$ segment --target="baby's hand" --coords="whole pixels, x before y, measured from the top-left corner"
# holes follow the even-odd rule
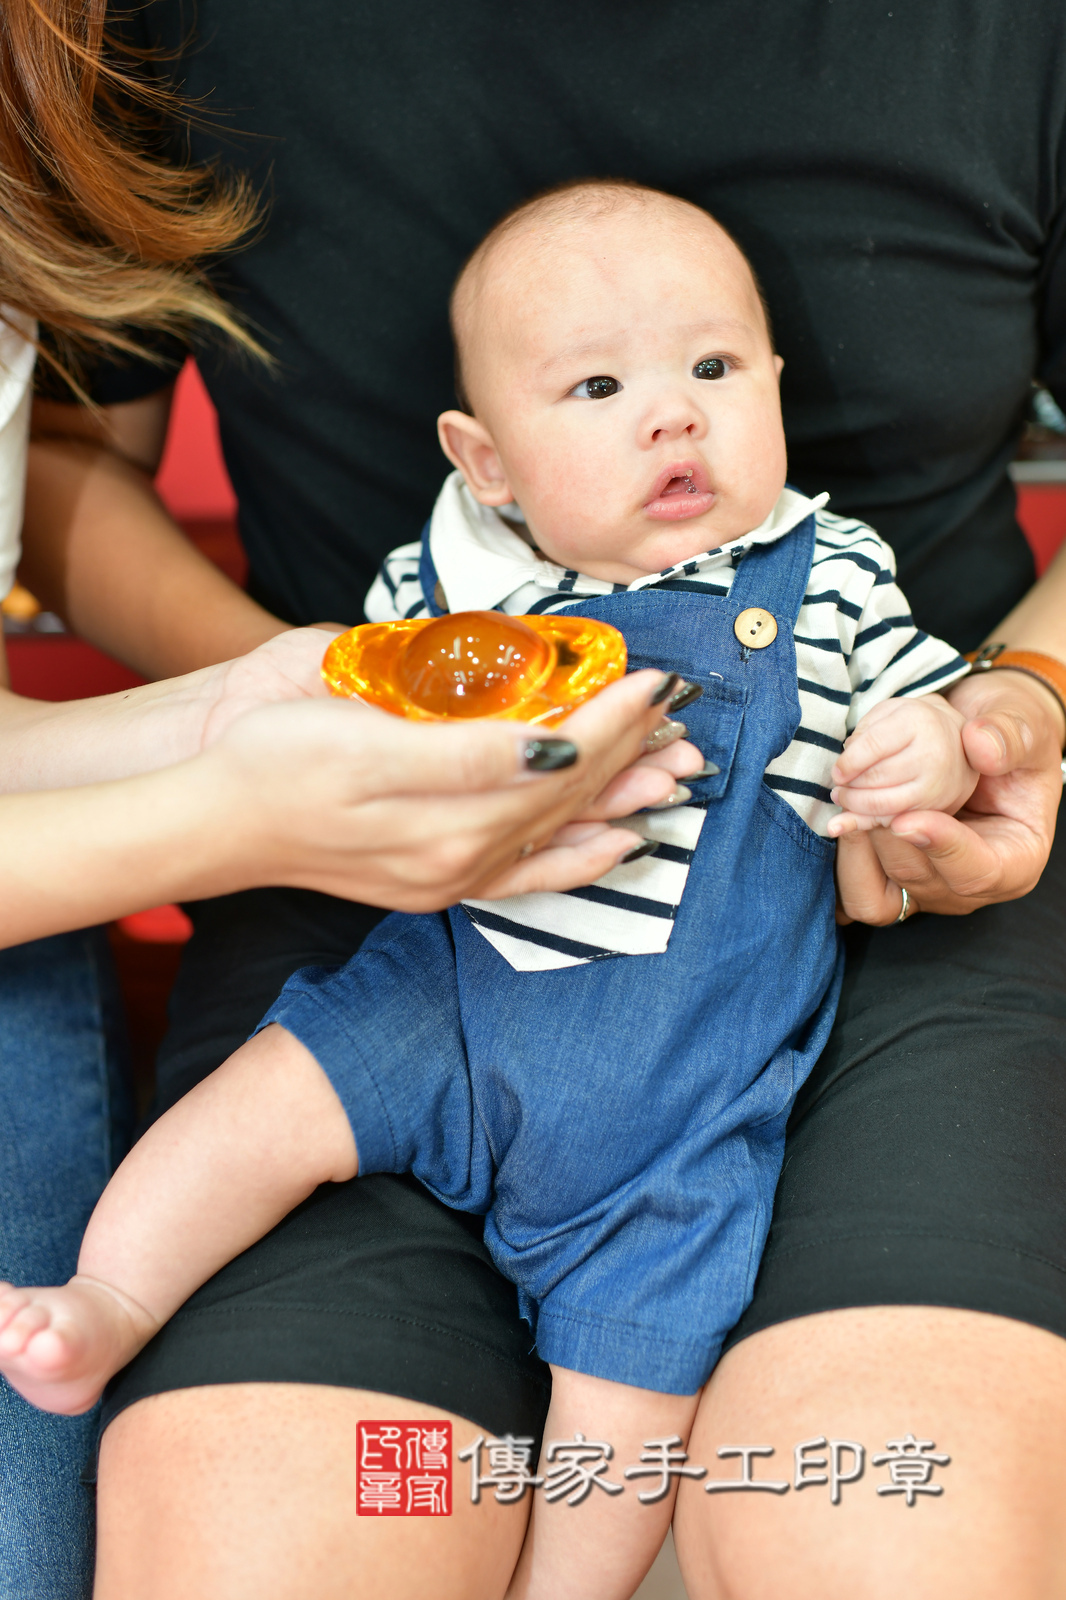
[[[830,837],[887,825],[900,813],[936,809],[953,815],[963,806],[975,788],[979,775],[968,765],[960,734],[966,720],[940,695],[932,694],[914,699],[892,699],[878,704],[861,719],[832,770],[832,798],[843,810],[828,823]]]

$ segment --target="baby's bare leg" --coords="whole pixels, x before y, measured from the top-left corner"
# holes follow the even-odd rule
[[[278,1025],[269,1025],[152,1126],[117,1170],[92,1215],[80,1253],[77,1274],[64,1288],[21,1289],[0,1284],[0,1370],[25,1397],[43,1409],[72,1415],[89,1409],[107,1380],[131,1359],[195,1289],[274,1226],[322,1182],[349,1180],[357,1171],[356,1148],[350,1125],[328,1078],[305,1047]]]
[[[538,1473],[545,1476],[545,1485],[535,1491],[530,1529],[506,1600],[629,1600],[656,1556],[670,1524],[678,1479],[670,1476],[666,1493],[653,1499],[663,1480],[657,1471],[627,1481],[625,1467],[639,1464],[646,1442],[676,1439],[685,1447],[700,1396],[670,1395],[590,1377],[552,1366],[553,1390]],[[582,1486],[579,1478],[571,1491],[553,1499],[567,1462],[564,1449],[548,1456],[554,1442],[574,1443],[579,1431],[589,1443],[608,1443],[614,1450],[602,1480],[623,1487],[621,1493],[593,1485],[578,1503],[570,1503]]]

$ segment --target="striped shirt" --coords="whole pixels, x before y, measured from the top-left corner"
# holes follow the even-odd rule
[[[783,537],[813,512],[817,520],[814,562],[794,632],[801,720],[790,746],[766,769],[766,780],[818,835],[827,836],[827,822],[837,809],[830,799],[830,771],[846,737],[864,714],[883,699],[941,691],[969,670],[954,648],[916,628],[896,579],[893,551],[869,526],[825,511],[826,494],[812,500],[787,487],[763,525],[742,537],[626,586],[561,568],[532,547],[517,506],[504,507],[505,515],[478,505],[456,472],[445,481],[430,523],[430,550],[443,593],[435,597],[449,612],[496,609],[512,615],[551,613],[584,598],[653,587],[728,596],[738,560],[748,549]],[[635,819],[646,836],[663,839],[659,853],[614,870],[591,889],[466,904],[468,914],[511,964],[527,971],[578,963],[606,955],[664,950],[706,811],[695,804]],[[419,578],[420,543],[397,548],[387,558],[365,602],[367,618],[376,622],[431,615]]]

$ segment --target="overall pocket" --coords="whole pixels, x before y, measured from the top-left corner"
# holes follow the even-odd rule
[[[688,730],[688,736],[704,756],[705,762],[719,768],[717,773],[700,780],[684,780],[692,790],[694,802],[722,798],[726,793],[740,738],[749,691],[729,684],[716,675],[686,673],[686,681],[700,685],[703,691],[701,698],[678,713]],[[631,655],[629,665],[634,670],[659,665],[654,661]]]

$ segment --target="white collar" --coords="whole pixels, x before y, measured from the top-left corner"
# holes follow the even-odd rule
[[[430,526],[430,553],[451,612],[494,609],[526,584],[534,583],[548,594],[557,590],[564,579],[576,580],[567,586],[572,591],[597,594],[610,593],[617,587],[612,583],[569,572],[533,550],[496,510],[480,505],[471,495],[459,471],[452,472],[446,480],[435,505]],[[768,517],[755,530],[658,573],[640,577],[627,587],[631,592],[680,574],[691,575],[712,565],[722,565],[739,551],[778,540],[829,501],[827,492],[812,499],[785,487]],[[506,508],[516,521],[523,520],[517,507]]]

